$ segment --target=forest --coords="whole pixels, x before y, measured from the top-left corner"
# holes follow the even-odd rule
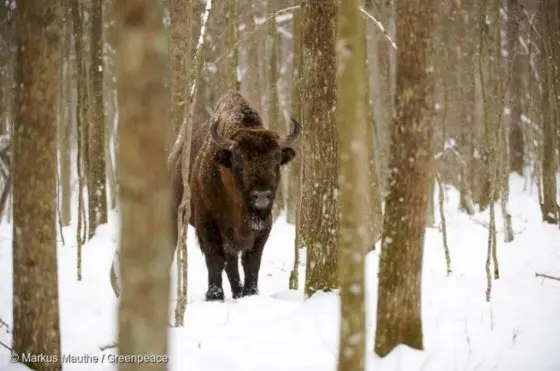
[[[232,371],[556,371],[560,370],[560,6],[559,0],[7,0],[0,2],[0,371],[157,370]]]

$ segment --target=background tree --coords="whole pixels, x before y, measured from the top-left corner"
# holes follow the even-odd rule
[[[90,41],[90,61],[89,65],[90,93],[90,119],[86,122],[87,132],[87,173],[88,195],[88,237],[93,236],[97,227],[107,222],[106,164],[105,153],[105,122],[103,92],[103,76],[104,72],[103,53],[103,16],[102,0],[91,0]]]
[[[520,22],[522,11],[522,7],[518,0],[507,0],[507,47],[508,59],[511,70],[511,80],[509,86],[509,106],[510,110],[509,121],[509,166],[510,170],[523,176],[524,160],[524,141],[521,118],[522,110],[522,83],[523,73],[522,68],[521,49],[518,45]]]
[[[554,86],[558,83],[554,80],[555,74],[553,63],[555,46],[553,41],[558,32],[555,27],[556,7],[555,2],[551,1],[541,1],[539,5],[539,22],[541,34],[541,44],[542,56],[540,62],[540,76],[542,76],[542,91],[540,109],[541,114],[542,146],[542,199],[541,210],[544,221],[551,224],[556,224],[558,220],[557,187],[557,163],[558,159],[555,154],[557,150],[558,141],[557,108],[558,102],[555,98]]]
[[[336,76],[335,42],[336,38],[336,0],[318,1],[303,1],[301,5],[302,26],[303,70],[303,119],[304,126],[303,145],[303,173],[300,214],[304,220],[300,232],[303,244],[307,249],[307,270],[305,286],[305,295],[312,295],[315,291],[335,288],[338,284],[337,272],[338,260],[338,232],[339,226],[338,215],[339,209],[337,196],[338,182],[338,150],[335,113],[336,99],[335,80]]]
[[[49,355],[56,357],[46,362],[40,360],[27,365],[34,369],[60,371],[60,333],[55,219],[56,221],[56,106],[59,80],[61,11],[60,2],[53,0],[38,2],[31,0],[18,1],[16,21],[17,52],[13,138],[13,247],[13,351],[17,354]]]
[[[118,158],[121,220],[120,267],[122,282],[122,295],[119,312],[119,352],[126,355],[137,354],[164,355],[167,351],[168,306],[169,291],[169,271],[174,243],[172,235],[173,222],[171,180],[166,161],[171,129],[168,123],[169,94],[165,86],[169,54],[168,39],[164,32],[162,21],[162,10],[158,2],[147,0],[119,1],[114,5],[117,16],[117,52],[116,59],[120,117]],[[119,365],[119,370],[166,370],[164,363],[138,365],[123,363]]]
[[[421,310],[421,280],[423,248],[428,202],[428,191],[432,175],[432,142],[433,128],[429,111],[431,96],[430,72],[433,68],[428,61],[433,21],[433,3],[425,0],[411,0],[396,3],[397,38],[398,42],[395,116],[393,120],[390,164],[391,174],[386,201],[380,263],[375,351],[380,356],[385,356],[400,343],[416,349],[423,349]]]
[[[352,0],[341,3],[338,14],[337,63],[337,120],[339,151],[339,171],[340,226],[339,245],[339,270],[341,310],[340,338],[338,360],[338,371],[365,369],[365,338],[366,324],[364,270],[366,250],[371,244],[372,237],[369,232],[369,217],[371,213],[371,202],[364,202],[363,195],[369,193],[371,180],[368,172],[363,170],[368,166],[369,158],[368,145],[372,143],[363,134],[368,132],[367,126],[372,126],[371,121],[366,120],[365,107],[367,103],[363,98],[366,90],[363,83],[366,75],[364,33],[363,20],[359,11],[360,0]]]

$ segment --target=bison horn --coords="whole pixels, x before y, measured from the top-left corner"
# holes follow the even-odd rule
[[[291,122],[294,124],[293,130],[289,135],[282,140],[281,145],[282,148],[286,148],[292,146],[298,139],[301,135],[301,124],[293,118],[291,118]]]
[[[211,137],[214,143],[221,148],[226,149],[230,149],[230,151],[235,144],[235,142],[234,141],[221,135],[217,132],[218,120],[215,119],[212,124],[210,128]]]

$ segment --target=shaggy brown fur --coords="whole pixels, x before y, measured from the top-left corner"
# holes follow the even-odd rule
[[[264,128],[260,116],[238,92],[230,91],[221,97],[212,118],[192,133],[189,181],[191,193],[191,213],[190,224],[195,227],[201,249],[205,256],[208,272],[208,283],[207,300],[223,300],[222,272],[225,268],[234,298],[258,293],[258,276],[263,248],[268,238],[272,223],[271,212],[277,187],[280,181],[280,167],[290,162],[296,154],[291,145],[300,135],[299,123],[295,122],[294,132],[284,139],[276,133]],[[175,207],[179,204],[182,197],[182,182],[179,165],[183,156],[179,156],[175,178]],[[241,253],[245,285],[241,285],[238,268],[238,254]],[[213,136],[212,125],[217,126]]]

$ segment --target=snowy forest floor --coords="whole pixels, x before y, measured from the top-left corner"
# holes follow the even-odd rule
[[[456,370],[560,371],[560,281],[534,277],[537,272],[560,276],[560,229],[542,223],[536,192],[523,191],[523,179],[512,175],[509,207],[513,218],[515,241],[508,244],[503,243],[501,216],[497,207],[498,250],[501,278],[493,282],[491,303],[485,301],[486,280],[485,273],[488,233],[488,211],[471,216],[457,212],[459,196],[455,189],[447,186],[445,208],[453,273],[447,277],[439,216],[436,211],[436,228],[428,228],[426,233],[422,291],[422,305],[425,351],[421,352],[401,346],[384,359],[377,358],[372,352],[375,327],[379,247],[367,257],[368,351],[367,370],[450,371]],[[188,303],[184,328],[170,328],[170,370],[217,371],[335,371],[338,350],[339,298],[336,293],[320,293],[304,301],[302,290],[288,290],[288,281],[293,259],[294,228],[281,216],[274,227],[264,253],[260,276],[260,296],[232,300],[229,285],[225,279],[226,303],[208,303],[203,300],[206,287],[206,269],[203,256],[194,242],[194,230],[189,229],[189,280]],[[99,347],[115,342],[117,335],[117,316],[118,304],[110,285],[109,270],[118,239],[117,215],[113,213],[109,223],[98,228],[94,237],[84,247],[83,282],[76,281],[76,253],[74,228],[65,229],[66,246],[60,245],[58,251],[62,353],[76,356],[114,354],[116,349],[101,351]],[[3,224],[0,228],[0,319],[12,326],[12,276],[11,225]],[[64,370],[115,370],[116,366],[106,360],[104,364],[64,364]],[[0,346],[0,370],[27,369],[9,364],[9,351]],[[175,285],[176,265],[172,269],[170,321],[172,322],[176,294]],[[0,341],[10,346],[11,334],[0,327]],[[305,261],[300,265],[300,288],[303,288]]]

